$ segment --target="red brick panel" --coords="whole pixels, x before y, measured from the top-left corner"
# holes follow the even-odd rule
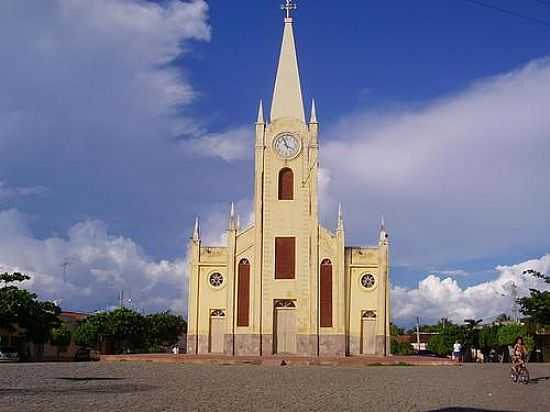
[[[237,315],[237,327],[245,327],[249,326],[249,317],[250,295],[250,265],[248,260],[244,259],[239,263],[238,270],[238,292]]]
[[[294,237],[279,237],[275,239],[275,279],[295,279],[296,242]]]
[[[332,298],[332,265],[330,260],[326,259],[321,263],[320,278],[320,327],[332,327],[332,309],[333,305]]]
[[[294,178],[293,171],[288,168],[283,168],[279,174],[279,193],[278,200],[294,200]]]

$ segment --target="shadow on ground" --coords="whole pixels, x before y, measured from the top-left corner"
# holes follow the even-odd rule
[[[530,381],[530,382],[535,383],[542,382],[548,380],[550,380],[550,376],[546,376],[544,377],[531,378]]]
[[[122,380],[125,378],[107,377],[58,377],[53,379],[68,381],[113,381]]]
[[[511,412],[513,411],[499,410],[492,410],[475,408],[459,407],[452,407],[448,408],[434,409],[427,412],[490,412],[488,411],[495,412]]]
[[[104,394],[125,394],[151,391],[157,389],[157,387],[152,385],[138,384],[130,384],[100,385],[91,384],[91,385],[72,387],[65,387],[61,388],[57,387],[46,387],[18,388],[0,388],[0,396],[5,395],[15,395],[30,396],[46,394],[87,394],[91,393]]]

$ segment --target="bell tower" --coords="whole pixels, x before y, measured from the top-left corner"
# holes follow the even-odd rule
[[[258,271],[262,275],[261,299],[262,303],[261,316],[262,354],[278,353],[276,338],[277,318],[275,309],[278,303],[284,301],[295,308],[294,319],[289,321],[293,328],[287,334],[295,334],[295,347],[291,341],[292,350],[287,348],[290,353],[317,355],[318,295],[318,248],[319,236],[318,213],[318,145],[317,141],[319,126],[314,102],[312,106],[310,123],[306,123],[292,18],[291,13],[297,7],[289,0],[282,7],[285,12],[283,36],[271,106],[270,121],[266,124],[261,102],[256,125],[256,183],[255,187],[256,247]]]

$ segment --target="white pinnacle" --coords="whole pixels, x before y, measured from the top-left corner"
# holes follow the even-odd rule
[[[195,223],[194,228],[192,239],[196,241],[198,241],[200,238],[200,229],[199,218],[197,215]]]
[[[259,124],[263,124],[265,123],[264,118],[263,102],[264,101],[260,100],[258,113],[257,122],[255,123]]]
[[[316,110],[316,106],[315,99],[312,99],[311,113],[310,124],[314,124],[318,123],[317,115]]]

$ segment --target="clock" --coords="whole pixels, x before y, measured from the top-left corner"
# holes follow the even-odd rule
[[[291,133],[286,132],[278,135],[274,140],[273,146],[275,151],[281,158],[286,159],[291,159],[297,156],[301,149],[301,144],[299,138],[295,135]]]

